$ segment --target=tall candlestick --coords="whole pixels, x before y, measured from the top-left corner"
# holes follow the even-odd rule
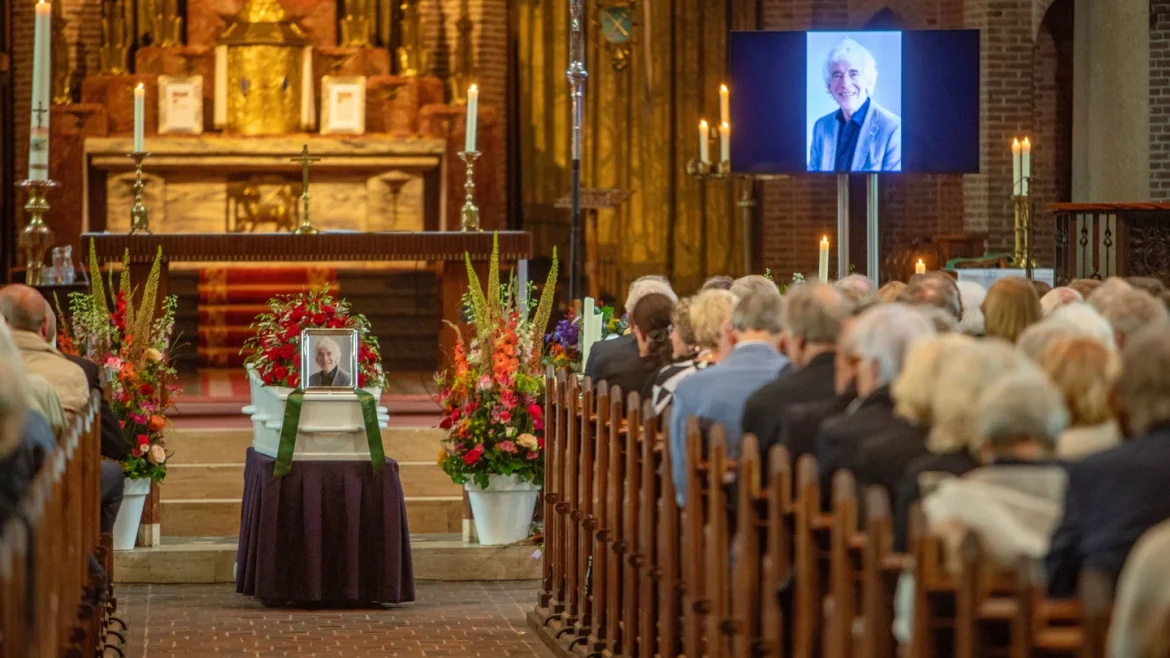
[[[1029,138],[1025,137],[1022,144],[1022,162],[1021,191],[1021,195],[1029,195],[1029,182],[1031,175],[1031,146]]]
[[[725,122],[720,125],[720,142],[721,152],[720,158],[721,162],[730,162],[730,143],[729,138],[730,128],[728,123]]]
[[[134,120],[133,151],[140,153],[145,151],[144,144],[144,121],[145,91],[143,83],[139,83],[134,90]]]
[[[1013,195],[1017,196],[1021,194],[1021,145],[1018,139],[1013,138],[1012,149],[1013,175],[1012,173],[1013,189]]]
[[[730,124],[730,113],[729,90],[728,85],[724,84],[720,86],[720,124]]]
[[[479,93],[477,85],[474,84],[469,87],[467,99],[466,132],[465,146],[464,151],[469,153],[476,151],[477,114]]]
[[[918,259],[915,265],[915,274],[924,274],[926,269],[925,265],[922,259]]]
[[[699,137],[700,161],[705,164],[709,164],[709,140],[710,134],[708,122],[704,119],[699,121]]]
[[[50,3],[40,0],[35,7],[33,76],[31,102],[28,180],[43,181],[48,180],[49,156],[49,146],[51,75],[50,47],[51,43],[51,16],[52,8]]]
[[[830,244],[826,236],[823,236],[819,244],[818,280],[822,283],[828,283],[829,251]]]

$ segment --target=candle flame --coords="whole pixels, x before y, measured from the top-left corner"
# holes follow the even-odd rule
[[[924,263],[922,259],[918,259],[917,261],[917,265],[924,265]]]
[[[729,123],[727,122],[722,122],[721,125],[722,129],[726,131],[729,131]]]
[[[708,122],[704,119],[701,119],[699,124],[701,129],[707,129],[709,126]]]
[[[469,89],[470,92],[477,92],[478,90],[477,84],[472,84]]]
[[[1024,148],[1030,148],[1030,142],[1028,137],[1024,137],[1023,144]]]
[[[824,244],[828,244],[827,234],[826,236],[822,236],[822,238],[821,243]]]
[[[138,83],[136,89],[139,90],[144,90],[144,83]]]
[[[1019,147],[1020,145],[1018,138],[1013,138],[1013,147]]]
[[[720,92],[726,95],[729,91],[728,86],[725,84],[721,84],[720,88]]]

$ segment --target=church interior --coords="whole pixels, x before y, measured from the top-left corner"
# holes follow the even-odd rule
[[[629,302],[644,277],[664,277],[673,296],[697,295],[715,279],[765,275],[786,294],[804,282],[865,277],[876,286],[940,271],[990,287],[1009,274],[1061,288],[1078,279],[1170,279],[1170,6],[1168,0],[3,0],[0,28],[0,311],[30,288],[45,299],[50,346],[96,362],[94,399],[72,409],[60,395],[65,427],[37,485],[36,521],[0,523],[0,658],[64,656],[682,656],[730,657],[953,655],[919,640],[899,648],[892,633],[894,582],[903,568],[923,586],[914,624],[944,620],[962,655],[1095,655],[1109,616],[1093,605],[1046,599],[1043,586],[981,570],[972,557],[955,576],[940,555],[890,546],[891,501],[817,477],[816,462],[770,460],[722,438],[687,446],[693,498],[686,498],[669,476],[673,424],[588,383],[588,344],[635,319]],[[840,165],[850,110],[835,114],[836,176],[817,174],[801,136],[766,145],[758,163],[746,165],[751,139],[770,139],[767,122],[805,121],[805,86],[777,68],[764,92],[739,62],[753,34],[901,34],[900,161],[896,168],[852,169]],[[493,455],[529,454],[544,478],[518,541],[487,541],[474,495],[477,452],[459,447],[460,412],[458,377],[478,356],[495,303],[520,315],[501,330],[522,348],[507,408],[531,410]],[[955,32],[974,38],[969,82],[909,61],[915,36]],[[145,482],[125,541],[98,526],[100,462],[122,464],[127,479],[119,525],[136,482]],[[308,367],[330,344],[354,376],[347,392],[313,392]],[[116,410],[129,458],[97,452],[102,398]],[[144,377],[159,363],[139,341],[161,328],[161,375],[121,392],[121,377]],[[968,154],[966,165],[940,164],[913,151]],[[577,352],[558,362],[563,317]],[[874,45],[879,86],[896,77]],[[866,100],[858,121],[876,121],[879,107]],[[822,52],[806,65],[818,90]],[[274,539],[289,531],[313,539],[288,545]],[[791,141],[797,163],[775,164]],[[968,82],[969,100],[950,94]]]

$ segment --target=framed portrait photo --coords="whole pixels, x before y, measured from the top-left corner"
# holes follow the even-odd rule
[[[301,380],[303,389],[307,392],[352,392],[357,388],[359,332],[355,329],[304,329],[301,333]]]
[[[366,99],[366,76],[323,76],[322,81],[322,107],[321,134],[339,134],[360,135],[365,133]]]
[[[203,133],[203,77],[198,75],[183,77],[161,75],[158,79],[159,93],[159,134],[177,134],[198,135]]]

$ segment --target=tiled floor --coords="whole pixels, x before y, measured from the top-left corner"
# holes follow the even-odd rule
[[[193,658],[211,656],[231,656],[265,658],[283,656],[396,657],[431,657],[516,656],[549,658],[553,656],[525,626],[525,615],[535,602],[537,582],[449,583],[426,581],[416,583],[416,602],[399,606],[364,610],[296,610],[269,608],[252,599],[235,593],[233,585],[124,585],[117,588],[120,614],[130,625],[125,649],[127,658]]]

